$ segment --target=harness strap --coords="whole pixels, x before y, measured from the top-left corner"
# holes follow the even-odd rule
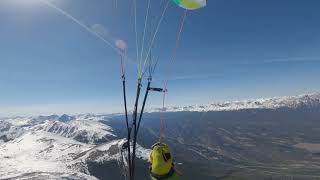
[[[152,173],[152,169],[150,172],[151,176],[156,179],[159,180],[164,180],[169,178],[174,175],[175,171],[173,167],[172,167],[168,173],[164,175],[159,175]]]

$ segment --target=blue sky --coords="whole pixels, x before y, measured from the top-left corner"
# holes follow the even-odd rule
[[[207,8],[196,11],[188,12],[176,60],[172,67],[168,65],[181,17],[184,10],[170,3],[163,22],[156,39],[152,55],[159,60],[159,66],[154,75],[154,84],[160,86],[165,78],[169,77],[167,105],[186,105],[247,98],[293,95],[320,91],[319,79],[320,75],[320,13],[318,0],[270,0],[266,1],[246,0],[209,0]],[[57,113],[122,112],[122,103],[119,58],[118,54],[104,42],[91,33],[95,32],[113,45],[115,39],[124,39],[128,45],[128,54],[127,71],[129,102],[133,101],[137,76],[135,36],[132,6],[131,0],[51,0],[50,3],[77,19],[77,23],[42,0],[0,0],[0,7],[0,111],[0,116],[48,114]],[[149,42],[151,31],[155,26],[166,0],[151,0],[151,12],[147,28],[146,42]],[[141,43],[147,0],[140,0],[137,5],[137,20],[138,42]],[[151,94],[148,105],[155,107],[161,106],[161,94]]]

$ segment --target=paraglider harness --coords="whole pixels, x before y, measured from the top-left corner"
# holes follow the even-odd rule
[[[123,75],[122,73],[123,96],[124,98],[125,114],[127,130],[127,140],[122,146],[122,151],[127,149],[128,167],[129,171],[128,175],[130,180],[134,180],[135,176],[135,166],[136,152],[137,136],[142,118],[147,99],[148,95],[150,91],[167,93],[167,89],[151,87],[152,78],[151,74],[153,73],[157,63],[152,66],[150,63],[149,68],[149,75],[148,82],[141,109],[138,118],[138,106],[142,85],[142,78],[138,78],[137,88],[137,92],[134,107],[132,124],[131,125],[129,124],[127,108],[126,89],[126,85],[125,87],[126,82],[124,73]],[[133,137],[131,137],[132,131],[133,133]],[[132,154],[131,151],[131,146],[132,148]]]
[[[149,62],[149,74],[148,81],[144,97],[141,108],[139,114],[138,111],[139,100],[140,96],[142,87],[142,80],[146,71],[140,72],[139,71],[139,75],[137,83],[136,96],[134,105],[134,109],[132,115],[132,123],[129,124],[129,121],[127,109],[126,88],[126,81],[124,67],[123,59],[125,56],[125,52],[120,53],[121,66],[122,70],[122,75],[123,97],[126,123],[127,131],[127,142],[122,145],[122,151],[127,150],[127,157],[128,172],[129,180],[135,180],[135,166],[136,152],[137,136],[139,131],[140,125],[144,111],[149,92],[158,92],[163,93],[163,106],[162,110],[164,111],[165,108],[164,105],[165,96],[167,92],[167,79],[164,84],[164,88],[151,87],[152,75],[157,67],[158,61],[157,59],[154,63],[150,54],[151,47],[148,52],[147,56],[145,60],[149,59],[148,64]],[[176,42],[176,46],[173,52],[172,59],[171,63],[175,58],[176,48],[177,50],[180,38],[186,16],[187,11],[185,11],[183,15],[179,31],[177,37]],[[161,176],[154,174],[151,176],[157,179],[164,179],[170,177],[175,173],[173,164],[170,164],[170,169],[166,172],[167,174]],[[162,142],[163,126],[162,120],[161,119],[160,137],[158,142]],[[170,1],[168,1],[167,6],[168,6]],[[124,57],[121,55],[124,54]],[[133,135],[133,137],[130,136]]]
[[[127,160],[128,174],[129,180],[135,180],[135,167],[136,151],[137,137],[148,95],[150,91],[159,92],[163,92],[163,106],[162,110],[164,111],[165,107],[164,106],[165,97],[167,90],[167,80],[164,81],[164,88],[151,87],[152,77],[157,65],[158,61],[153,62],[151,53],[151,49],[153,48],[155,38],[156,38],[159,28],[169,5],[170,1],[167,1],[162,13],[157,24],[155,31],[152,37],[150,46],[146,52],[146,57],[142,59],[142,53],[140,59],[145,61],[141,61],[138,67],[139,73],[137,85],[136,98],[135,100],[132,121],[133,122],[129,124],[127,108],[126,89],[126,84],[124,66],[123,59],[127,58],[126,57],[126,46],[119,46],[120,51],[120,55],[122,75],[122,79],[124,103],[125,115],[127,131],[127,142],[123,146],[121,152],[125,150],[127,151]],[[149,75],[148,82],[141,109],[138,114],[138,109],[139,99],[141,91],[142,85],[142,80],[144,76],[145,72],[145,66],[148,61],[149,63]],[[175,46],[173,50],[171,60],[171,65],[174,61],[176,56],[176,52],[178,48],[181,35],[184,25],[185,20],[187,13],[187,7],[181,17],[181,22],[177,36]],[[160,176],[156,174],[152,174],[152,177],[159,180],[173,176],[175,173],[174,167],[172,162],[171,163],[169,169],[164,173]],[[136,1],[133,1],[134,6],[135,26],[136,41],[137,53],[137,61],[139,58],[139,51],[137,38],[136,7]],[[159,142],[162,142],[163,126],[163,119],[161,119],[161,123],[160,134]],[[145,30],[147,23],[146,24],[149,10],[150,0],[149,0],[147,10],[144,30]],[[173,161],[169,152],[170,158],[163,156],[168,160]],[[144,41],[145,31],[143,34],[143,43]],[[141,51],[143,54],[143,50]],[[130,136],[133,135],[133,137]]]
[[[172,156],[168,145],[161,143],[157,143],[152,146],[152,151],[150,155],[150,164],[151,162],[150,169],[150,175],[155,179],[160,180],[164,180],[169,178],[173,176],[175,173],[174,165]]]
[[[172,167],[169,172],[170,173],[168,173],[164,175],[159,175],[152,173],[152,169],[150,169],[150,175],[154,178],[158,180],[164,180],[169,178],[173,176],[175,172],[174,168]]]

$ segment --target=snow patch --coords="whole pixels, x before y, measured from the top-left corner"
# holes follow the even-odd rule
[[[266,98],[252,99],[237,101],[228,101],[221,103],[214,103],[203,105],[198,105],[179,107],[169,107],[164,109],[160,108],[153,109],[146,111],[150,113],[157,112],[183,112],[187,111],[192,112],[198,112],[221,111],[229,111],[249,109],[272,109],[287,108],[294,109],[302,106],[313,107],[320,107],[320,92],[315,94],[304,95],[294,96],[276,97],[270,98]]]

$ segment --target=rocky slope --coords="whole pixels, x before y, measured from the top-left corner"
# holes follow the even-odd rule
[[[96,179],[94,176],[90,175],[89,164],[95,163],[101,164],[113,162],[112,166],[120,167],[123,163],[121,148],[125,140],[117,137],[110,126],[106,125],[108,120],[106,116],[96,115],[92,115],[70,116],[64,115],[59,117],[53,116],[44,116],[24,119],[20,117],[18,118],[5,119],[0,121],[0,137],[2,137],[0,145],[0,177],[17,179],[21,178],[30,179],[56,178],[57,179],[63,178],[82,179]],[[138,157],[145,161],[148,156],[148,150],[138,146]]]

